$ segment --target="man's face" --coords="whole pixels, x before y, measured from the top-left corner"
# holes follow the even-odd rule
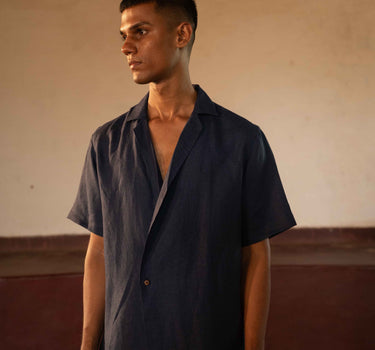
[[[120,32],[124,40],[122,51],[126,56],[135,82],[139,84],[146,84],[152,82],[158,83],[171,77],[176,66],[178,59],[176,44],[176,30],[172,29],[168,24],[162,13],[156,12],[154,3],[147,3],[134,6],[122,12]]]

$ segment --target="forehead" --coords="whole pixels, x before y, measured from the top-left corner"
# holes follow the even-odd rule
[[[137,5],[124,10],[121,15],[121,20],[120,31],[123,32],[127,31],[131,27],[140,23],[146,23],[152,25],[159,25],[165,22],[165,20],[158,11],[155,10],[155,3],[146,3],[144,4]]]

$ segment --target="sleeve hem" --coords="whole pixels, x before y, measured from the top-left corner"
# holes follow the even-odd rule
[[[242,247],[243,247],[259,242],[268,238],[271,238],[295,226],[296,226],[296,222],[294,218],[290,218],[292,219],[285,225],[266,233],[260,235],[256,238],[252,240],[251,239],[245,240],[242,243]]]
[[[103,237],[103,232],[99,228],[89,224],[86,220],[84,220],[74,213],[70,212],[67,217],[70,220],[84,228],[89,231],[93,233],[102,237]]]

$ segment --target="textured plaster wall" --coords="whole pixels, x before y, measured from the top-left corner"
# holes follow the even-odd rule
[[[375,2],[371,0],[242,0],[237,2],[197,0],[199,12],[198,33],[191,61],[192,80],[203,87],[215,101],[246,117],[264,130],[274,151],[291,206],[300,226],[375,226],[375,164],[374,160],[375,140],[375,25]],[[11,0],[3,3],[0,16],[1,59],[0,72],[0,161],[0,236],[41,235],[85,232],[81,228],[65,219],[76,194],[84,157],[91,133],[100,125],[124,112],[143,96],[148,87],[134,85],[120,49],[118,1],[58,0]]]

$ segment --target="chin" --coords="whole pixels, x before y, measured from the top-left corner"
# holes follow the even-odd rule
[[[146,84],[150,83],[152,79],[144,75],[135,73],[133,75],[133,81],[137,84]]]
[[[151,74],[146,74],[146,72],[139,72],[135,71],[134,73],[133,71],[133,81],[137,84],[141,84],[157,83],[164,80],[163,73],[158,73],[154,72]]]
[[[150,81],[146,79],[141,79],[137,77],[134,77],[133,80],[136,84],[141,84],[139,85],[148,84]]]

